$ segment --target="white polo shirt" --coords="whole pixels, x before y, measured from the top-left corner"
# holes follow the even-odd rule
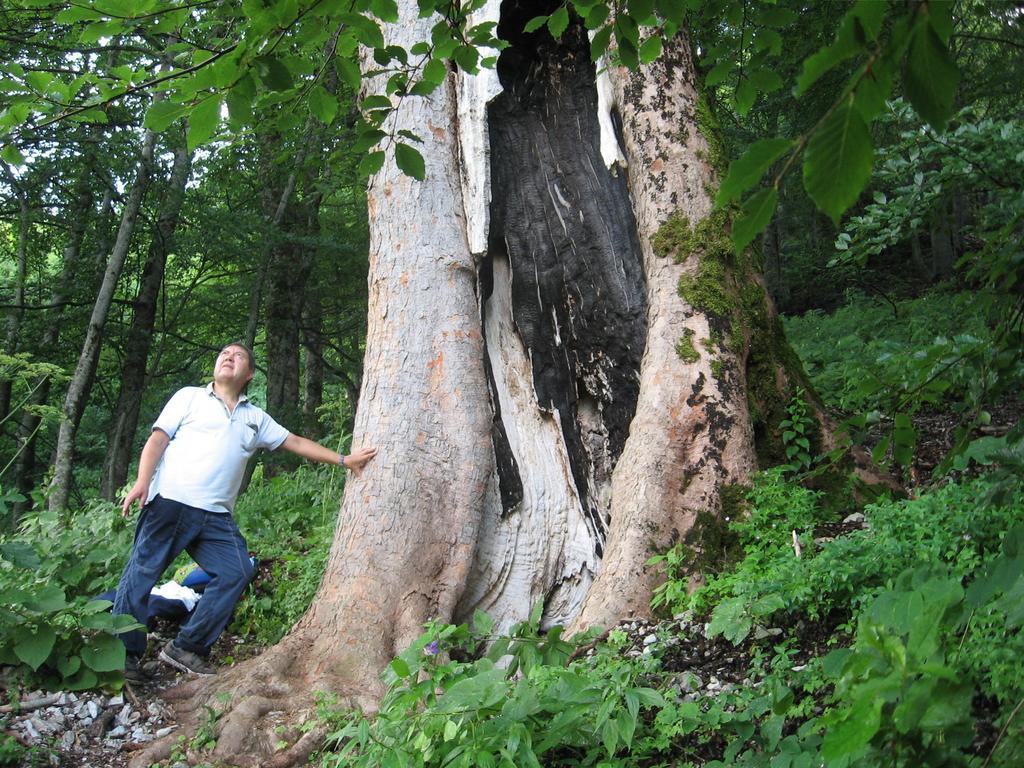
[[[241,486],[247,461],[258,448],[273,450],[279,447],[290,433],[242,395],[232,414],[214,391],[212,383],[205,387],[186,387],[175,393],[165,406],[153,426],[167,434],[170,440],[152,481],[147,502],[157,495],[208,511],[230,514]]]

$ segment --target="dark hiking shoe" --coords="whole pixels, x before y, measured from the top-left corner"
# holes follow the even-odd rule
[[[135,686],[147,685],[150,681],[150,674],[144,669],[140,658],[132,655],[127,655],[125,662],[124,680],[127,684]]]
[[[215,668],[208,663],[202,656],[179,647],[171,640],[164,646],[159,655],[160,660],[181,671],[201,676],[211,676],[215,674]]]

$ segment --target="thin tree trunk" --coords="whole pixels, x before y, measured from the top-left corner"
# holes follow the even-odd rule
[[[293,169],[289,174],[268,220],[268,234],[264,241],[264,245],[255,284],[250,295],[250,304],[244,340],[250,349],[254,348],[259,325],[265,284],[274,259],[273,240],[284,219],[298,180],[299,170],[305,161],[308,143],[304,143],[303,148],[295,160]]]
[[[302,199],[292,199],[291,204],[279,221],[284,237],[274,248],[268,273],[266,319],[267,407],[287,428],[298,429],[301,422],[299,386],[300,330],[305,289],[315,258],[315,250],[310,244],[319,233],[319,209],[321,194],[317,190],[320,162],[305,169],[305,157],[316,154],[316,147],[322,147],[323,133],[312,120],[307,125],[296,170],[304,172],[301,182]],[[290,176],[288,184],[297,185]]]
[[[46,360],[56,359],[58,342],[67,300],[71,294],[74,283],[79,277],[84,235],[91,217],[94,198],[91,186],[95,157],[92,152],[84,158],[83,169],[77,183],[66,215],[70,225],[67,243],[63,251],[61,272],[55,283],[50,296],[50,304],[54,307],[47,317],[48,321],[39,347]],[[22,495],[27,497],[35,482],[37,437],[42,424],[42,417],[35,412],[36,408],[48,402],[52,381],[48,379],[37,388],[19,423],[18,432],[18,455],[15,465],[15,486]],[[27,505],[26,501],[15,505],[15,514],[20,514]]]
[[[14,306],[7,318],[4,351],[8,354],[14,354],[18,351],[21,323],[24,313],[26,274],[27,276],[27,246],[31,224],[31,210],[27,191],[20,187],[7,165],[3,164],[4,172],[17,196],[19,205],[19,217],[13,301]],[[9,414],[12,388],[12,381],[7,378],[0,380],[0,421],[5,420]]]
[[[104,327],[117,284],[129,249],[134,228],[150,177],[156,136],[153,131],[146,131],[143,139],[138,169],[125,203],[118,232],[92,312],[80,356],[67,391],[62,411],[62,421],[59,430],[53,479],[50,485],[49,509],[58,510],[66,507],[70,493],[72,474],[72,462],[78,427],[86,405],[98,362]]]
[[[924,258],[920,235],[917,229],[913,229],[910,234],[911,256],[911,262],[921,279],[928,283],[932,282],[934,278],[933,262],[930,260],[926,262]]]
[[[191,155],[183,143],[176,149],[167,188],[154,230],[135,303],[135,310],[126,343],[120,381],[121,385],[116,406],[113,412],[101,478],[101,495],[110,500],[125,483],[132,454],[132,443],[138,423],[141,398],[146,378],[147,361],[151,347],[159,294],[163,281],[167,257],[171,251],[191,167]]]
[[[931,218],[930,235],[932,262],[932,271],[935,280],[946,280],[953,276],[953,268],[956,258],[953,236],[953,216],[949,200],[944,198],[939,201],[939,205],[933,210]]]

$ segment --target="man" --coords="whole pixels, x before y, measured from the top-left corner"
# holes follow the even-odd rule
[[[260,448],[271,450],[281,447],[311,461],[345,466],[357,475],[376,454],[376,448],[362,448],[347,456],[289,432],[247,399],[244,393],[255,372],[253,353],[242,343],[230,343],[221,350],[216,360],[213,381],[206,387],[186,387],[175,393],[162,410],[141,453],[137,480],[123,501],[122,512],[127,517],[134,501],[143,505],[131,554],[120,581],[113,607],[113,614],[129,614],[144,624],[149,593],[165,569],[184,549],[211,578],[202,600],[179,632],[160,652],[161,660],[185,672],[210,676],[215,670],[206,660],[211,647],[229,622],[234,606],[254,574],[246,543],[231,515],[249,457]],[[146,647],[146,634],[141,630],[122,635],[127,650],[125,678],[131,683],[144,682],[139,664]]]

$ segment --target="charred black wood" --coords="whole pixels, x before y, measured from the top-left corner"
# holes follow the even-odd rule
[[[530,355],[539,406],[558,412],[579,497],[589,515],[599,514],[592,490],[605,484],[625,442],[638,397],[640,363],[645,346],[647,305],[640,247],[624,174],[614,174],[601,158],[595,73],[585,29],[575,21],[557,42],[544,29],[528,35],[522,32],[526,20],[555,9],[542,3],[507,0],[502,5],[498,34],[511,43],[498,60],[498,74],[504,90],[488,107],[492,193],[488,247],[490,258],[508,258],[511,266],[513,319]],[[500,429],[495,427],[495,444],[504,503],[514,502],[517,479],[502,474],[515,471],[514,461],[503,460]],[[587,402],[587,414],[581,420],[580,403]]]

